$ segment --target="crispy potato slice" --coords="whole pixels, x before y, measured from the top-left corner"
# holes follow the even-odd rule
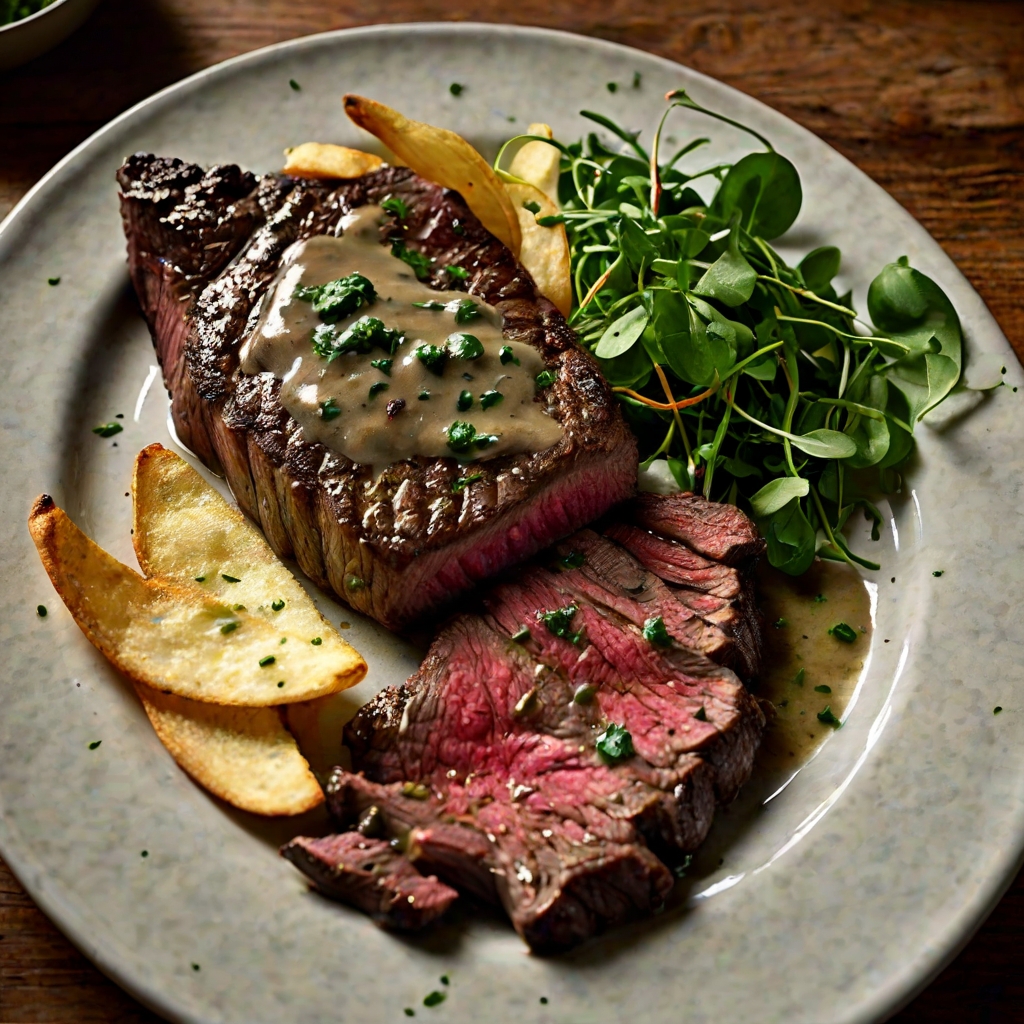
[[[522,240],[518,216],[498,176],[484,158],[464,139],[452,131],[409,119],[387,105],[349,93],[343,100],[346,113],[352,121],[372,134],[418,175],[460,193],[473,213],[490,233],[500,240],[518,257]]]
[[[572,287],[570,251],[564,224],[544,226],[537,223],[537,217],[557,214],[559,209],[546,194],[534,185],[507,181],[505,187],[515,206],[520,223],[522,238],[520,261],[531,275],[540,293],[546,297],[568,318],[572,308]]]
[[[339,652],[347,652],[351,663],[347,670],[352,686],[366,674],[365,662],[318,610],[312,599],[271,549],[263,534],[182,458],[158,444],[150,444],[137,455],[133,477],[133,542],[139,563],[146,577],[159,577],[200,588],[205,595],[232,606],[243,604],[248,613],[266,620],[283,634],[309,639],[317,635]]]
[[[382,158],[374,154],[338,145],[308,142],[284,151],[286,159],[283,173],[298,177],[322,179],[349,179],[356,178],[380,168],[383,164]]]
[[[29,518],[29,530],[54,587],[87,637],[115,666],[135,681],[197,701],[256,707],[306,700],[343,690],[363,678],[365,663],[346,643],[324,631],[320,644],[313,645],[309,633],[289,634],[262,617],[203,594],[199,588],[161,579],[146,580],[101,549],[79,530],[49,496],[43,494],[34,505]]]
[[[511,174],[526,181],[540,189],[558,207],[558,190],[561,154],[556,148],[539,141],[531,141],[524,144],[513,159],[508,169]],[[545,123],[532,123],[524,134],[553,138],[552,128]]]
[[[210,792],[242,810],[266,816],[291,816],[303,813],[323,803],[324,793],[276,708],[225,707],[190,700],[136,683],[136,690],[157,735],[180,767]]]

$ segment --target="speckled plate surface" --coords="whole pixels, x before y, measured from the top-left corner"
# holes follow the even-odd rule
[[[267,824],[226,808],[194,786],[159,746],[129,688],[84,639],[54,595],[24,529],[31,498],[48,490],[99,543],[131,562],[128,486],[132,457],[147,442],[167,439],[165,392],[151,381],[152,347],[129,290],[113,175],[125,153],[144,149],[204,162],[234,161],[259,171],[277,168],[283,148],[310,138],[366,145],[342,114],[340,94],[354,89],[464,133],[486,152],[532,118],[550,121],[559,137],[576,137],[588,127],[577,110],[598,108],[634,127],[651,126],[666,90],[677,87],[770,136],[801,171],[807,200],[784,249],[803,252],[828,240],[844,249],[843,277],[863,309],[866,284],[882,264],[902,254],[942,284],[960,313],[971,349],[1005,358],[1011,386],[1022,378],[1011,350],[978,296],[924,230],[877,186],[812,134],[755,101],[682,67],[623,47],[548,31],[473,25],[414,25],[348,31],[289,42],[224,63],[159,94],[100,131],[47,175],[0,228],[0,452],[4,481],[0,491],[0,851],[35,899],[85,953],[138,998],[172,1020],[202,1022],[377,1022],[403,1019],[404,1006],[438,1022],[502,1021],[866,1022],[882,1019],[926,983],[980,922],[1018,866],[1024,841],[1023,673],[1024,624],[1015,607],[1024,579],[1020,489],[1024,428],[1017,394],[1002,387],[964,417],[920,429],[919,455],[902,493],[884,508],[889,523],[877,551],[876,630],[845,724],[774,798],[758,779],[724,815],[667,912],[556,959],[532,958],[498,915],[462,915],[430,935],[408,940],[381,932],[363,916],[311,894],[274,845],[309,823]],[[352,701],[401,679],[416,662],[413,650],[346,613],[372,671]],[[433,1010],[421,1004],[443,973],[450,977],[447,1002]],[[102,441],[89,428],[123,412],[124,433]],[[724,156],[740,137],[715,129]],[[325,612],[337,622],[343,610],[321,596]],[[677,132],[710,128],[693,115]],[[468,86],[458,99],[447,90],[453,80]]]

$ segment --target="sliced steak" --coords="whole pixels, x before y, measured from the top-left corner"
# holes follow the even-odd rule
[[[131,278],[150,327],[172,399],[172,417],[180,440],[213,469],[224,474],[242,509],[260,524],[278,555],[294,557],[308,577],[392,629],[445,605],[454,595],[581,527],[633,492],[637,449],[609,389],[556,308],[536,293],[531,279],[504,246],[485,231],[457,194],[418,178],[405,168],[386,168],[350,182],[321,182],[270,175],[257,178],[232,166],[203,169],[181,161],[136,154],[118,172]],[[389,195],[400,197],[410,213],[382,228],[382,243],[398,235],[412,248],[434,259],[433,285],[453,287],[444,267],[457,266],[468,272],[467,291],[501,310],[505,337],[534,346],[558,379],[548,391],[549,412],[564,428],[560,442],[536,454],[503,455],[473,465],[480,478],[455,494],[452,485],[463,469],[454,458],[420,458],[394,463],[375,479],[371,469],[308,441],[279,402],[280,383],[267,374],[248,376],[238,370],[238,353],[289,245],[318,234],[336,232],[345,213]]]
[[[352,904],[370,915],[379,925],[399,930],[413,930],[423,927],[442,915],[458,896],[457,891],[442,883],[434,876],[424,876],[386,841],[367,837],[356,831],[317,839],[298,837],[282,847],[281,853],[314,881],[316,887],[326,894]]]

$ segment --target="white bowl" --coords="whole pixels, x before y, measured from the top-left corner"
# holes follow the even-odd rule
[[[61,42],[81,25],[97,5],[98,0],[57,0],[35,14],[0,28],[0,71],[12,69],[23,64],[49,50]]]

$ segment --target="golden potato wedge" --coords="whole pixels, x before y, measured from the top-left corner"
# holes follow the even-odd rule
[[[193,701],[137,683],[135,688],[157,735],[180,767],[210,792],[242,810],[266,816],[290,816],[302,814],[324,801],[324,793],[276,708],[225,707]]]
[[[452,131],[409,119],[387,105],[349,93],[343,100],[346,113],[352,121],[372,134],[418,175],[460,193],[473,213],[490,233],[500,240],[518,257],[521,243],[519,219],[500,179],[488,163],[466,140]]]
[[[161,579],[146,580],[101,549],[79,530],[49,496],[43,495],[35,503],[29,516],[29,530],[54,587],[87,637],[113,664],[133,680],[198,701],[256,707],[306,700],[343,690],[363,678],[365,663],[348,645],[329,632],[289,634],[262,616],[249,614],[244,608],[204,595],[195,583],[191,586]]]
[[[570,251],[564,223],[546,227],[537,223],[537,217],[557,214],[559,209],[546,194],[534,185],[516,182],[505,182],[505,188],[515,206],[520,223],[522,239],[519,261],[529,271],[540,293],[546,297],[568,318],[572,308],[572,284]]]
[[[558,188],[561,155],[558,149],[539,141],[531,141],[524,144],[513,159],[508,169],[511,174],[537,187],[558,207]],[[524,134],[553,138],[552,128],[545,123],[532,123]]]
[[[356,178],[380,168],[383,164],[382,158],[374,154],[337,145],[310,142],[301,144],[285,151],[286,160],[283,173],[298,177],[322,179],[349,179]]]

